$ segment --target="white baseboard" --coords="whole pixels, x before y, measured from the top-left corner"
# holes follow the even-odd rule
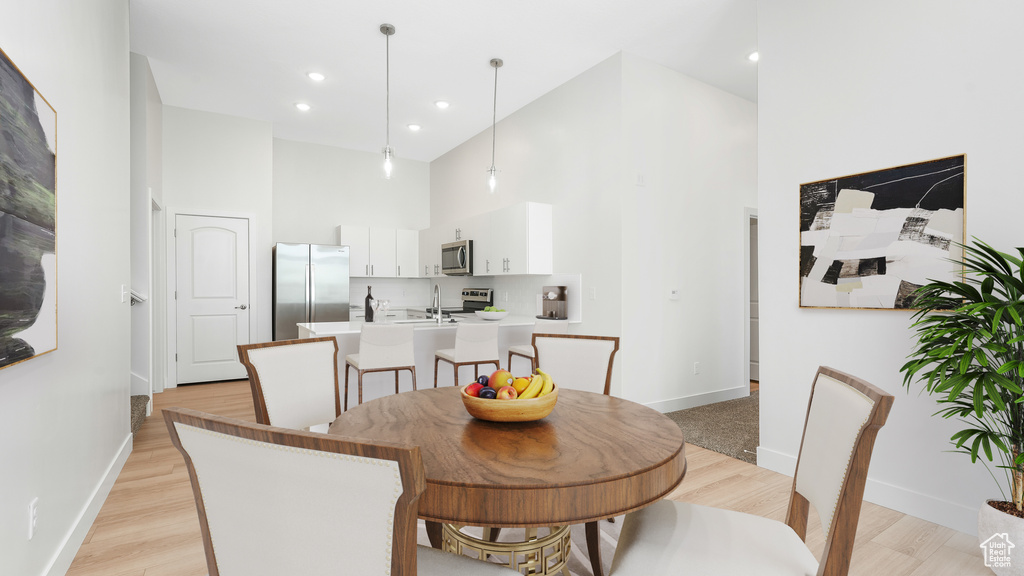
[[[748,395],[746,386],[715,391],[650,403],[645,405],[660,412],[665,413],[744,397]]]
[[[132,450],[133,442],[133,435],[129,433],[124,442],[74,524],[43,574],[47,576],[62,576],[66,574],[86,537],[100,510],[125,463]]]
[[[130,372],[130,390],[132,395],[150,395],[150,383],[147,378],[134,372]]]
[[[869,502],[971,535],[977,535],[978,508],[947,501],[903,487],[890,484],[872,479],[870,473],[866,483],[864,499]],[[796,457],[764,448],[757,447],[757,462],[758,466],[792,477],[796,464]]]

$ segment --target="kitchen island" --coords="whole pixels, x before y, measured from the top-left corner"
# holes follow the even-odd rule
[[[456,322],[446,320],[440,324],[433,320],[398,320],[391,322],[397,324],[411,324],[414,328],[414,341],[417,382],[418,389],[432,388],[433,384],[434,354],[437,349],[454,348],[456,328],[460,322],[480,323],[497,323],[499,327],[499,358],[504,369],[510,345],[530,343],[535,322],[547,322],[528,316],[510,315],[498,321],[484,321],[472,314],[456,314],[452,315]],[[299,338],[334,336],[339,346],[338,362],[339,385],[344,394],[345,358],[347,354],[358,353],[360,332],[364,322],[360,320],[346,322],[298,323]],[[363,397],[365,401],[394,393],[394,374],[385,372],[364,374]],[[449,386],[453,384],[451,364],[441,363],[438,368],[439,372],[438,386]],[[349,407],[354,406],[357,401],[356,374],[354,368],[349,376]],[[514,375],[526,375],[529,371],[527,360],[516,358]],[[466,384],[472,381],[472,367],[463,367],[460,373],[459,384]],[[403,372],[400,379],[400,391],[412,390],[408,372]],[[487,365],[482,365],[480,374],[489,374]]]

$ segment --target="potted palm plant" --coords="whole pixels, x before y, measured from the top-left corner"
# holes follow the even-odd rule
[[[1024,248],[1017,248],[1018,257],[999,251],[976,238],[971,246],[964,245],[963,281],[951,282],[934,281],[916,290],[914,322],[917,343],[907,362],[901,369],[904,375],[903,384],[909,390],[913,383],[921,382],[928,393],[936,396],[941,409],[935,414],[959,420],[965,426],[950,438],[957,452],[969,454],[973,463],[983,457],[991,462],[999,458],[999,467],[1005,474],[1005,483],[999,482],[1003,498],[981,506],[979,517],[979,537],[983,542],[993,534],[1009,532],[991,524],[996,521],[1018,526],[1010,535],[1010,539],[1024,545],[1024,384]]]

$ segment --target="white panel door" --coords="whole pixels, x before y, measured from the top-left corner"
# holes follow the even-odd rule
[[[249,343],[249,236],[248,219],[179,215],[176,219],[175,242],[176,258],[177,384],[246,378],[246,373],[237,356],[236,345]]]

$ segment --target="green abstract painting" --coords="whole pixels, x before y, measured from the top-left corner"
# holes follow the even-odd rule
[[[0,52],[0,368],[55,350],[57,345],[56,266],[56,156],[55,151],[56,113],[1,49]]]

